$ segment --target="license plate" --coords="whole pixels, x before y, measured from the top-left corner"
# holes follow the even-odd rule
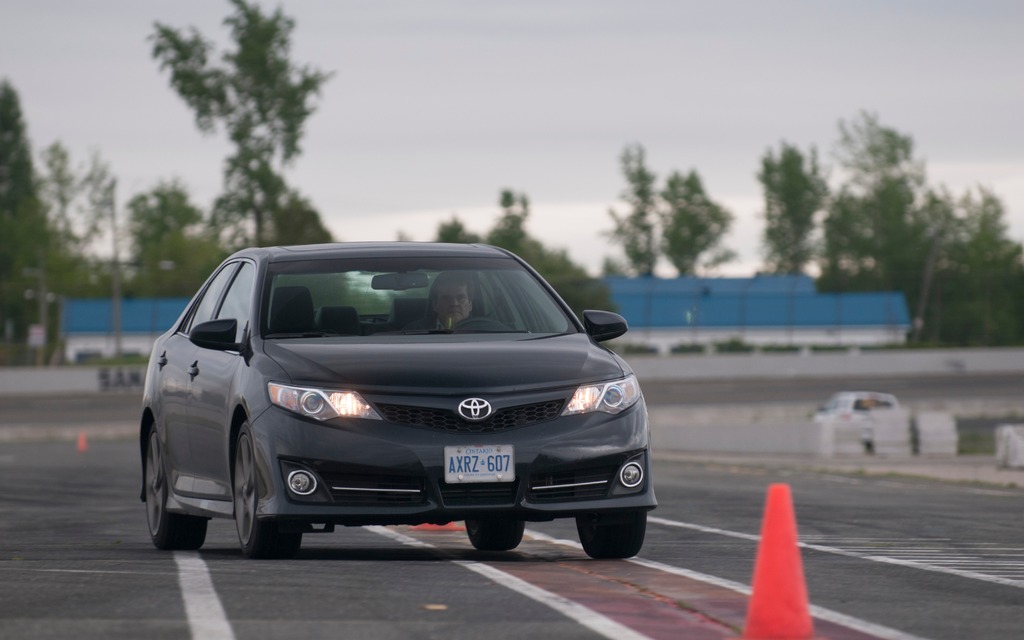
[[[511,482],[515,480],[514,446],[510,445],[488,445],[484,446],[450,446],[444,448],[445,482],[449,484],[495,482]]]

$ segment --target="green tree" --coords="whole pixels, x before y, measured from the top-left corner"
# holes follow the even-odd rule
[[[127,204],[131,262],[136,268],[131,284],[131,292],[144,297],[189,296],[202,284],[204,278],[220,263],[226,253],[218,244],[205,222],[202,211],[190,202],[188,192],[180,182],[174,180],[160,183],[148,192],[135,195]]]
[[[289,245],[325,243],[333,241],[332,234],[323,224],[320,215],[310,202],[294,191],[289,193],[282,206],[274,211],[273,220],[274,237],[277,244]]]
[[[47,205],[49,225],[57,237],[57,242],[73,252],[81,252],[83,244],[87,242],[88,238],[83,237],[80,221],[76,219],[74,204],[82,190],[82,178],[73,168],[70,153],[60,142],[54,142],[41,152],[42,172],[39,178],[40,197]]]
[[[711,268],[735,258],[735,253],[722,247],[723,238],[730,228],[733,218],[732,214],[722,206],[709,199],[697,171],[693,170],[685,177],[677,171],[670,175],[661,194],[664,206],[660,213],[662,229],[662,251],[680,274],[694,274],[698,267]],[[702,256],[708,256],[700,263]]]
[[[622,245],[629,270],[638,275],[652,275],[659,253],[656,230],[658,216],[657,211],[656,175],[647,168],[645,162],[645,151],[641,145],[635,144],[625,148],[620,157],[622,171],[628,185],[621,197],[632,207],[629,212],[621,215],[613,209],[608,210],[615,227],[608,235],[612,240]]]
[[[757,176],[763,187],[765,203],[765,227],[763,235],[763,243],[768,269],[774,273],[785,274],[801,273],[815,256],[813,233],[816,227],[815,216],[824,209],[828,196],[828,185],[819,168],[816,150],[812,148],[807,158],[795,147],[782,142],[777,156],[769,149],[762,158],[760,171]]]
[[[38,316],[45,308],[45,301],[38,305],[24,296],[26,291],[35,292],[45,288],[46,251],[49,240],[45,214],[38,195],[38,186],[34,171],[31,148],[23,118],[18,94],[10,83],[5,80],[0,83],[0,230],[0,331],[5,341],[21,342],[26,335],[29,323],[46,322]],[[6,348],[4,353],[0,353],[0,362],[17,360]]]
[[[37,176],[40,196],[46,216],[49,235],[46,250],[46,285],[52,295],[82,297],[93,295],[110,295],[110,288],[101,288],[97,274],[102,272],[89,257],[95,235],[86,210],[81,201],[86,185],[85,175],[74,168],[70,154],[61,142],[54,142],[40,153],[41,168]],[[51,309],[48,325],[52,330],[53,344],[57,345],[57,307]]]
[[[479,243],[483,241],[478,234],[468,231],[463,223],[457,216],[453,214],[451,220],[440,223],[436,236],[436,242],[470,244]]]
[[[925,199],[923,164],[914,158],[912,138],[880,124],[876,115],[861,113],[859,119],[850,124],[840,121],[840,136],[836,157],[848,177],[830,204],[824,224],[824,252],[819,287],[825,291],[850,290],[899,290],[904,292],[912,309],[916,308],[924,272],[934,236],[944,225],[940,208],[922,206]]]
[[[510,190],[503,190],[500,195],[499,202],[502,213],[496,224],[488,233],[486,241],[490,244],[502,247],[518,255],[525,253],[534,253],[539,243],[530,237],[525,228],[526,221],[530,214],[528,197],[524,194],[516,194]]]
[[[197,125],[203,133],[212,133],[218,123],[222,123],[236,150],[225,163],[224,192],[215,205],[213,219],[236,243],[273,244],[267,228],[289,199],[290,191],[282,174],[298,155],[305,121],[314,112],[313,101],[330,75],[291,62],[291,36],[295,23],[278,9],[266,16],[257,5],[240,0],[230,0],[235,12],[223,21],[230,29],[236,49],[223,54],[221,67],[211,63],[215,46],[192,28],[188,34],[159,23],[155,24],[152,55],[170,74],[171,85],[194,111]],[[318,216],[311,208],[298,207],[297,211]]]
[[[621,215],[613,209],[609,211],[615,228],[607,235],[623,247],[625,262],[606,258],[603,271],[610,275],[630,274],[644,276],[652,275],[659,258],[665,256],[680,273],[693,273],[698,267],[711,268],[733,259],[736,253],[722,246],[722,241],[734,218],[730,212],[709,198],[695,169],[685,176],[676,171],[672,173],[661,191],[657,191],[657,176],[645,165],[645,151],[641,145],[626,146],[620,157],[623,173],[628,185],[621,197],[632,207],[630,213]]]
[[[1019,293],[1024,287],[1021,245],[1009,239],[1004,205],[991,190],[979,188],[977,194],[968,192],[958,199],[946,194],[929,196],[931,206],[941,206],[947,214],[943,232],[935,238],[933,265],[935,283],[921,295],[928,296],[921,310],[922,319],[921,338],[930,342],[963,346],[989,346],[1021,343],[1024,339],[1024,304]]]
[[[825,245],[819,289],[825,291],[848,290],[902,290],[914,320],[912,338],[940,344],[971,345],[994,345],[1018,343],[1024,338],[1024,309],[1019,292],[1024,284],[1020,244],[1009,239],[1003,205],[991,191],[983,189],[957,199],[942,188],[936,190],[926,186],[924,163],[914,158],[912,138],[880,124],[876,115],[863,113],[851,124],[841,123],[837,156],[848,178],[831,202],[825,222]]]
[[[588,275],[585,268],[572,261],[566,250],[548,248],[539,240],[529,234],[526,224],[530,214],[528,198],[525,193],[517,194],[507,189],[501,191],[499,198],[501,213],[497,221],[483,239],[467,231],[456,216],[439,226],[436,236],[438,242],[459,242],[474,243],[483,241],[510,251],[523,259],[541,274],[578,315],[585,309],[598,309],[615,310],[607,286],[599,280]]]

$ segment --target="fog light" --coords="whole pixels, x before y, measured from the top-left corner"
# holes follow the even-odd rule
[[[291,491],[298,495],[304,496],[312,494],[316,489],[317,485],[315,477],[310,473],[304,470],[297,470],[292,472],[288,475],[287,482],[288,486]]]
[[[628,488],[634,488],[640,485],[643,480],[643,470],[640,464],[636,462],[629,462],[621,468],[619,475],[619,479],[622,485]]]

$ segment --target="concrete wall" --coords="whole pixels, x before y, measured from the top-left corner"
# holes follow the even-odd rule
[[[719,453],[745,453],[819,455],[827,445],[823,440],[823,430],[811,421],[788,422],[752,423],[691,424],[680,421],[662,411],[652,411],[650,415],[652,444],[656,450]]]
[[[938,375],[984,373],[1021,373],[1024,380],[1024,348],[989,349],[900,350],[788,353],[700,354],[665,356],[625,356],[641,380],[671,380],[827,377],[832,376],[915,375]],[[70,391],[128,390],[136,386],[141,389],[145,367],[83,367],[11,368],[0,369],[0,394],[40,393]]]
[[[664,380],[822,377],[842,375],[847,376],[902,375],[997,373],[1024,372],[1024,349],[1018,348],[997,349],[885,350],[854,350],[839,352],[713,354],[699,354],[664,356],[625,356],[641,380],[652,379]]]
[[[29,395],[51,395],[65,393],[96,393],[109,392],[142,391],[145,378],[145,368],[138,366],[121,366],[99,367],[84,366],[80,367],[55,367],[45,368],[25,367],[0,369],[0,395],[6,396]]]
[[[659,449],[719,453],[790,454],[831,458],[867,455],[864,445],[866,426],[868,437],[874,441],[875,456],[894,458],[912,456],[911,437],[911,412],[905,409],[877,412],[877,417],[870,423],[835,421],[815,423],[805,405],[789,404],[735,406],[733,407],[689,407],[685,406],[653,407],[648,409],[654,447]]]
[[[1020,372],[1024,381],[1024,349],[964,349],[960,350],[859,352],[795,354],[736,354],[628,357],[641,380],[670,380],[825,377],[843,375],[935,375]],[[824,428],[811,420],[814,407],[804,403],[772,403],[756,405],[718,406],[661,406],[648,408],[655,446],[664,450],[760,453],[782,453],[824,456],[860,455],[858,428],[846,426]],[[0,396],[141,391],[145,376],[145,367],[0,368]],[[1024,413],[1024,397],[1018,401],[944,400],[905,406],[912,416],[922,412],[941,412],[926,419],[930,426],[925,437],[936,439],[935,448],[928,454],[947,455],[956,445],[949,442],[949,416],[1002,416]],[[898,449],[889,455],[904,455],[902,426],[897,428]]]

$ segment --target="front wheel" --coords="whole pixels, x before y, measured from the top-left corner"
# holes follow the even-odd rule
[[[486,551],[506,551],[516,548],[522,540],[525,528],[525,521],[506,518],[489,518],[480,520],[469,519],[465,521],[467,534],[471,543],[476,549]]]
[[[148,527],[154,546],[162,550],[197,550],[204,544],[207,531],[208,518],[167,512],[168,486],[159,436],[155,428],[150,433],[148,441],[144,479]]]
[[[253,559],[294,557],[301,545],[302,533],[284,533],[279,530],[276,522],[257,518],[257,507],[260,496],[260,488],[251,434],[247,425],[243,425],[237,440],[233,485],[234,511],[237,532],[243,555],[247,558]]]
[[[618,559],[631,557],[637,554],[643,545],[646,530],[647,512],[629,514],[627,521],[608,524],[599,524],[586,517],[576,518],[577,529],[582,546],[587,555],[596,559]]]

